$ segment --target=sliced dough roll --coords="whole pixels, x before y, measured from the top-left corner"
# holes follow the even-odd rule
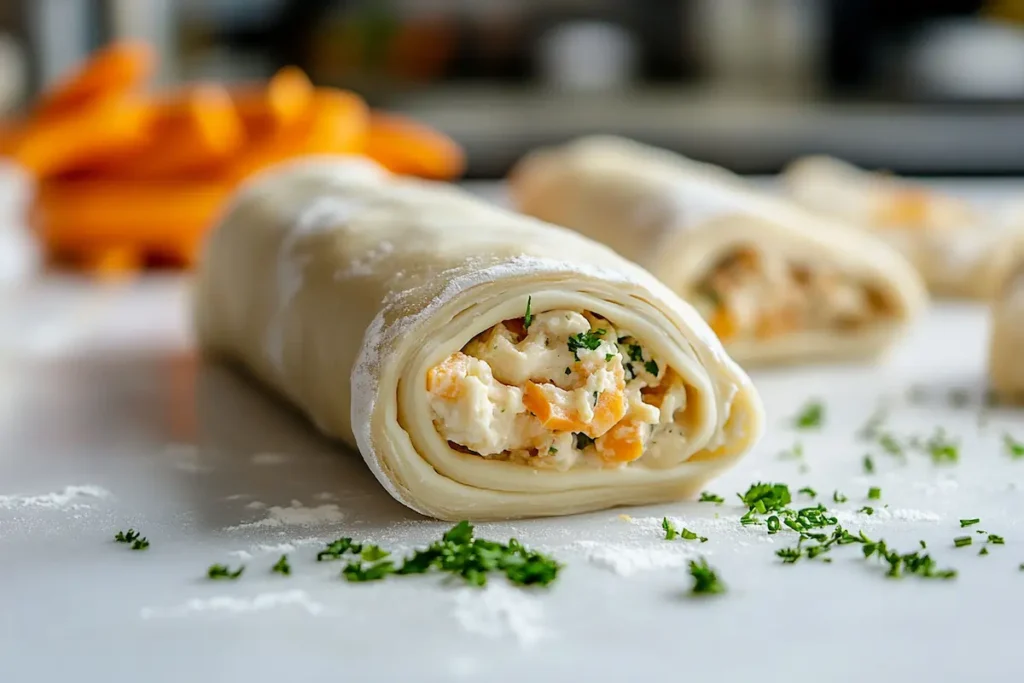
[[[991,328],[989,366],[990,387],[998,398],[1005,402],[1024,403],[1024,237],[1005,241],[1001,246],[1001,250],[1009,264],[1006,275],[991,303]]]
[[[727,355],[699,315],[645,272],[604,247],[565,230],[494,208],[450,186],[394,177],[364,160],[322,160],[281,168],[244,189],[211,237],[199,274],[196,323],[204,349],[238,363],[300,408],[327,434],[357,448],[382,485],[397,499],[421,513],[445,519],[482,519],[563,514],[688,497],[752,446],[762,431],[763,409],[749,379]]]
[[[529,155],[515,168],[510,179],[514,203],[525,213],[573,229],[606,244],[647,269],[702,312],[735,360],[747,364],[871,358],[891,346],[922,308],[927,299],[920,279],[904,258],[878,240],[862,232],[821,219],[785,201],[749,189],[740,178],[723,169],[691,161],[667,152],[617,138],[595,137]]]
[[[795,201],[820,214],[841,219],[879,235],[906,256],[922,275],[930,291],[938,296],[978,298],[987,298],[993,295],[1010,266],[1000,248],[1008,233],[1023,228],[1019,211],[981,212],[968,203],[887,174],[866,171],[832,157],[806,157],[792,163],[783,175],[786,191]]]

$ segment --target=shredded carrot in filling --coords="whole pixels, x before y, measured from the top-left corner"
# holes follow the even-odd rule
[[[890,314],[890,308],[882,294],[864,283],[821,266],[790,263],[779,257],[775,258],[751,248],[741,248],[728,255],[717,264],[697,287],[693,302],[705,317],[710,327],[724,343],[743,338],[771,339],[802,330],[848,330],[861,328]]]
[[[672,430],[672,447],[685,448],[685,431],[675,419],[686,408],[686,389],[681,377],[654,356],[632,334],[593,314],[558,309],[504,321],[484,332],[427,372],[425,385],[437,430],[457,451],[562,470],[580,464],[614,466],[640,459],[655,435]]]

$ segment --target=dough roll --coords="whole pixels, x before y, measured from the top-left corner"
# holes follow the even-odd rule
[[[623,139],[595,137],[532,153],[519,163],[510,177],[513,200],[522,212],[570,228],[609,246],[644,267],[702,313],[734,359],[745,365],[873,358],[890,347],[922,309],[927,299],[921,280],[909,263],[886,244],[860,231],[822,219],[786,201],[755,191],[728,171]]]
[[[1002,247],[1008,236],[1024,227],[1019,208],[1007,206],[1002,210],[982,211],[965,201],[887,174],[866,171],[834,158],[824,157],[806,157],[793,162],[783,175],[785,189],[795,201],[820,214],[843,220],[879,236],[907,257],[923,277],[930,291],[936,296],[986,299],[994,295],[1010,265]]]
[[[991,328],[989,362],[989,379],[991,389],[999,400],[1009,403],[1024,403],[1024,238],[1008,239],[1001,246],[1002,254],[1008,264],[1005,276],[991,302]]]
[[[706,481],[741,457],[760,438],[764,410],[748,378],[729,357],[698,314],[640,268],[575,233],[503,211],[450,186],[392,176],[370,162],[356,159],[312,160],[274,170],[244,188],[210,238],[198,274],[196,325],[201,346],[209,353],[239,364],[306,413],[324,433],[357,448],[382,485],[398,500],[421,513],[444,519],[489,519],[568,514],[616,506],[675,500],[695,495]]]

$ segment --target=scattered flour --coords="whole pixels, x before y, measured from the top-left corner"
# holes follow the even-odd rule
[[[913,482],[913,488],[923,492],[928,496],[939,494],[939,495],[951,493],[957,491],[959,487],[959,483],[955,480],[951,479],[943,479],[933,483],[927,482]]]
[[[230,556],[235,557],[241,560],[245,561],[250,560],[253,558],[252,554],[244,550],[238,550],[236,551],[232,551],[228,553]]]
[[[266,504],[260,501],[252,501],[246,505],[246,509],[264,509],[268,506]]]
[[[253,465],[272,466],[287,463],[292,457],[286,454],[267,452],[262,453],[257,453],[251,456],[250,461]]]
[[[321,492],[313,495],[313,499],[320,501],[326,501],[335,500],[337,497],[335,493],[329,492]]]
[[[142,619],[187,617],[192,614],[215,613],[224,613],[232,615],[264,611],[282,607],[294,606],[305,610],[309,615],[317,616],[325,610],[323,605],[311,599],[305,591],[293,590],[281,592],[259,594],[249,598],[240,598],[228,596],[219,596],[211,598],[193,598],[181,605],[168,608],[143,607],[139,612]]]
[[[903,521],[908,522],[923,522],[934,523],[942,521],[942,516],[933,512],[910,509],[898,509],[874,508],[874,513],[870,515],[854,511],[836,511],[835,515],[841,525],[876,526],[880,524]]]
[[[89,508],[87,504],[75,502],[82,499],[102,499],[110,496],[109,491],[94,485],[71,485],[65,487],[62,491],[38,495],[0,495],[0,509],[36,508],[51,509],[74,509]]]
[[[294,552],[297,547],[316,544],[322,544],[325,542],[320,539],[312,537],[307,537],[292,540],[277,544],[259,544],[252,547],[251,550],[258,553],[283,553]]]
[[[313,526],[341,521],[344,517],[337,504],[325,504],[315,507],[306,507],[299,501],[293,500],[290,507],[270,506],[267,511],[267,517],[258,521],[227,527],[227,531],[266,527],[297,526]]]
[[[540,601],[523,590],[512,587],[502,581],[491,581],[483,589],[467,588],[460,589],[456,594],[454,615],[460,626],[468,632],[496,639],[512,637],[521,645],[529,646],[551,635],[544,623],[544,611]]]
[[[645,546],[605,543],[586,540],[574,543],[572,547],[583,552],[587,560],[596,566],[609,570],[620,576],[631,576],[639,572],[682,567],[697,556],[710,554],[700,547],[705,544],[684,542],[650,546]]]

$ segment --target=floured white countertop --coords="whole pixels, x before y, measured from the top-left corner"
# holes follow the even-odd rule
[[[478,536],[503,540],[511,536],[553,554],[567,566],[548,590],[518,590],[496,579],[483,591],[445,582],[437,576],[395,577],[376,584],[351,584],[338,577],[342,564],[314,561],[323,543],[347,535],[402,552],[438,537],[448,525],[421,518],[388,498],[357,456],[319,438],[303,420],[242,377],[198,363],[189,337],[187,280],[164,276],[101,286],[70,278],[42,279],[0,289],[0,679],[6,681],[484,681],[723,681],[1020,680],[1024,674],[1020,621],[1024,589],[1024,458],[1015,461],[1004,452],[1004,431],[1024,440],[1024,412],[983,409],[987,313],[973,304],[937,304],[886,362],[876,367],[836,366],[753,373],[769,413],[769,433],[746,461],[710,486],[727,504],[689,503],[610,511],[561,519],[480,524]],[[792,532],[768,536],[764,527],[742,527],[736,494],[758,480],[813,487],[845,526],[909,552],[923,539],[940,566],[959,570],[956,580],[888,579],[876,561],[864,562],[857,544],[835,549],[831,565],[811,560],[783,566],[774,552],[795,542]],[[854,437],[869,416],[884,403],[892,432],[929,437],[939,425],[961,442],[959,463],[939,466],[919,452],[900,460]],[[688,560],[702,555],[717,569],[729,592],[705,600],[689,597]],[[806,433],[791,428],[792,417],[813,397],[825,406],[824,428]],[[668,514],[709,541],[664,541],[659,521]],[[236,582],[209,582],[205,569],[214,562],[247,566]],[[140,552],[112,542],[115,531],[140,529],[152,545]],[[980,529],[1006,538],[983,556]],[[269,569],[286,552],[294,573],[284,578]],[[865,475],[861,459],[871,451],[876,473]],[[803,459],[779,457],[800,441]],[[954,549],[954,537],[973,535],[973,545]],[[980,524],[961,530],[958,519],[978,517]],[[881,488],[881,501],[865,499],[871,486]],[[845,504],[832,503],[835,489],[849,498]]]

